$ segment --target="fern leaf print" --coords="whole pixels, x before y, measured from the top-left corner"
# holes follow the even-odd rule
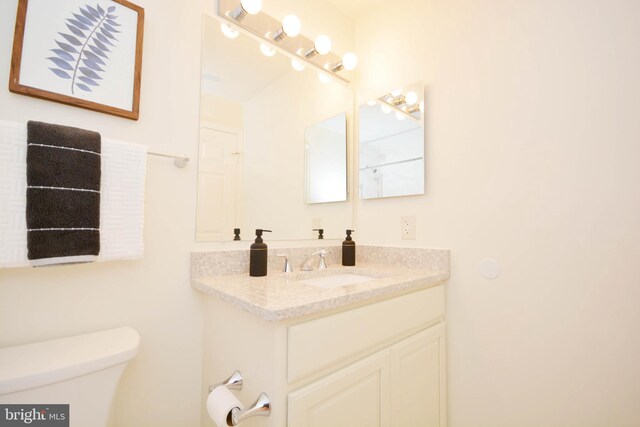
[[[71,94],[75,94],[76,88],[86,92],[92,92],[92,88],[98,87],[103,79],[102,74],[106,72],[109,57],[118,42],[117,34],[122,32],[116,28],[120,27],[118,16],[114,15],[116,7],[112,6],[105,9],[99,3],[94,7],[87,4],[79,8],[78,13],[72,13],[65,23],[68,32],[60,32],[55,41],[56,47],[50,50],[56,55],[47,58],[51,63],[49,68],[57,77],[70,81]]]

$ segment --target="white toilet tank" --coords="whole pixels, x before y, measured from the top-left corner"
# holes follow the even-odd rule
[[[139,334],[129,326],[110,330],[31,344],[0,349],[0,404],[70,404],[70,427],[107,427],[111,404],[119,380],[126,365],[137,353],[139,342]]]

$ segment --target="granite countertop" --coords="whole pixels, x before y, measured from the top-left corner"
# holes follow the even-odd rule
[[[290,319],[327,310],[350,305],[384,296],[390,296],[441,284],[449,278],[448,264],[446,269],[426,268],[408,268],[404,266],[358,263],[356,267],[330,266],[327,270],[319,271],[284,273],[280,272],[276,273],[270,272],[266,277],[251,277],[247,274],[224,275],[193,278],[191,282],[194,288],[207,294],[213,295],[253,314],[264,320],[271,321]],[[373,277],[370,281],[330,288],[323,288],[303,283],[300,280],[342,273],[349,273]]]

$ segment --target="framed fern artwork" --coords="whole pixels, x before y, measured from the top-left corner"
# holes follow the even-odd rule
[[[9,88],[12,92],[49,100],[136,120],[139,116],[144,9],[124,0],[19,0],[14,39]]]

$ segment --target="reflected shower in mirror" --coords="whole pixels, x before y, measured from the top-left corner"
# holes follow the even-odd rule
[[[424,194],[424,89],[422,81],[384,95],[359,106],[359,176],[360,198],[367,199]]]
[[[347,152],[346,113],[342,113],[336,116],[316,124],[306,129],[305,134],[305,188],[306,200],[308,204],[335,202],[347,200],[347,171],[346,156]]]
[[[294,70],[288,57],[263,47],[255,40],[242,33],[223,35],[220,22],[210,15],[203,18],[200,128],[196,240],[201,241],[233,241],[235,228],[240,228],[243,241],[253,240],[255,228],[272,229],[271,240],[316,239],[318,234],[312,229],[323,228],[326,239],[342,238],[344,230],[352,226],[352,207],[350,202],[307,204],[305,193],[305,130],[313,125],[345,111],[353,111],[353,89],[332,82],[325,85],[318,80],[318,73],[308,68],[301,71]],[[311,159],[317,169],[324,161]],[[346,149],[342,149],[342,162],[346,163]]]

